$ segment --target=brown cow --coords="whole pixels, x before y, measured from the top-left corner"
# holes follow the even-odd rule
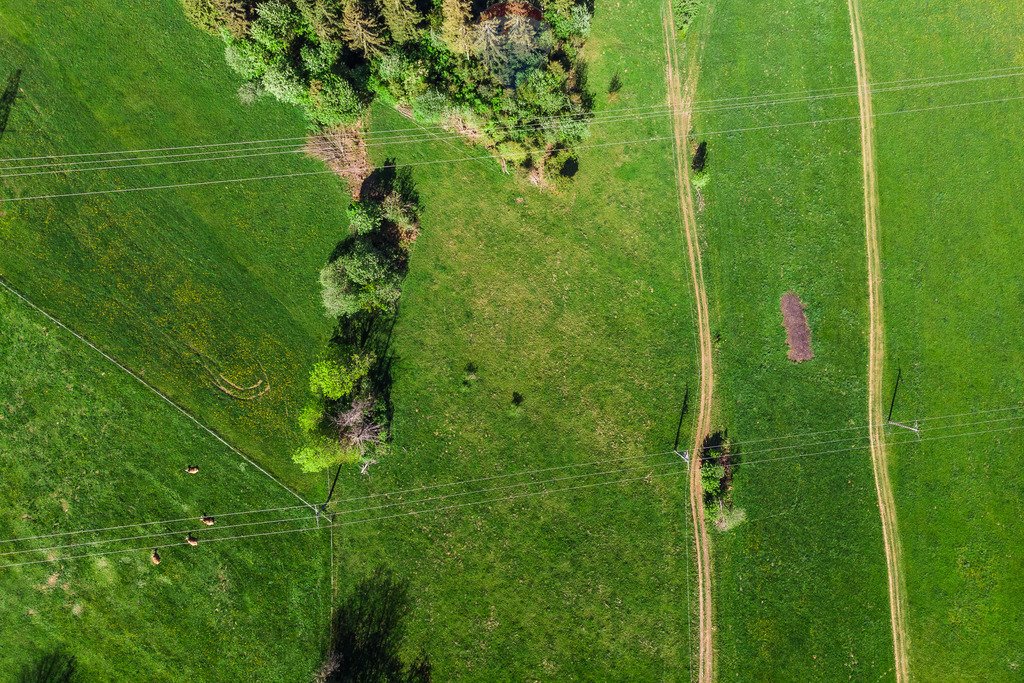
[[[193,547],[198,546],[199,541],[190,534],[188,534],[185,539],[187,544]]]
[[[209,526],[213,526],[215,523],[215,518],[211,516],[203,516],[199,519],[204,525]]]
[[[153,565],[159,565],[161,562],[161,557],[156,548],[154,548],[151,555],[151,561]]]
[[[185,470],[188,474],[192,475],[196,474],[200,471],[199,470],[198,466],[192,465],[188,466]]]

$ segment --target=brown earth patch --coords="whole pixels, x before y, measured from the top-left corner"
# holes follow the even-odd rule
[[[787,343],[789,347],[788,359],[795,362],[801,362],[813,359],[814,355],[811,345],[811,333],[804,310],[805,306],[800,299],[793,291],[784,294],[780,301],[780,307],[783,317],[783,324],[787,333]]]
[[[374,170],[368,155],[360,124],[356,124],[350,127],[339,127],[318,135],[310,136],[307,140],[305,150],[308,155],[322,161],[335,173],[347,182],[353,199],[359,199],[363,183]]]

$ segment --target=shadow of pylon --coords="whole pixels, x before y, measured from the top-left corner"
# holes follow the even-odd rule
[[[689,385],[687,384],[684,395],[677,426],[673,448],[674,451],[678,451],[678,448],[681,435],[681,430],[684,418],[688,411],[689,389]]]
[[[9,121],[11,112],[16,101],[19,89],[22,70],[17,68],[7,79],[6,85],[2,94],[0,94],[0,140],[2,140]]]

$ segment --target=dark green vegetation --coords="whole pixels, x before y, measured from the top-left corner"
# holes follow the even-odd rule
[[[0,204],[0,272],[31,297],[166,392],[282,478],[316,496],[324,495],[322,478],[304,477],[289,459],[301,436],[294,419],[307,394],[306,375],[332,330],[319,305],[318,272],[345,233],[346,190],[333,177],[307,178],[112,195]],[[0,149],[4,158],[302,136],[306,127],[299,112],[267,100],[244,108],[234,96],[237,80],[225,67],[219,45],[186,23],[177,4],[127,4],[95,0],[74,13],[50,1],[0,0],[0,76],[21,69],[20,87]],[[3,197],[141,186],[321,170],[321,164],[292,153],[221,161],[0,179]],[[270,388],[257,398],[228,394],[261,381]]]
[[[408,269],[409,247],[418,233],[418,199],[408,167],[397,171],[393,165],[374,171],[363,183],[359,198],[348,207],[350,235],[338,245],[331,260],[320,272],[322,302],[327,314],[339,320],[330,348],[330,358],[315,363],[310,373],[311,400],[299,413],[299,424],[307,436],[305,444],[292,457],[307,472],[321,471],[335,465],[362,461],[367,468],[390,453],[392,363],[391,340],[401,292],[401,283]]]
[[[224,39],[228,64],[246,80],[238,94],[243,101],[252,101],[265,94],[301,107],[312,124],[326,127],[354,123],[375,97],[406,110],[417,119],[465,132],[497,151],[504,160],[541,170],[549,159],[585,137],[585,116],[591,105],[586,89],[586,73],[579,54],[590,31],[591,15],[586,3],[573,0],[544,0],[539,9],[528,3],[506,2],[484,9],[467,0],[441,0],[435,3],[386,0],[183,0],[186,13],[195,24]],[[537,117],[561,117],[538,122]]]
[[[858,114],[855,97],[710,111],[705,103],[716,99],[847,86],[855,83],[846,3],[799,3],[780,13],[776,2],[716,1],[711,27],[695,24],[689,38],[707,37],[698,90],[694,141],[707,140],[702,194],[707,206],[697,219],[706,242],[705,265],[715,346],[717,427],[726,430],[731,445],[733,513],[748,517],[729,531],[712,533],[719,675],[722,680],[875,680],[886,677],[893,662],[883,549],[867,441],[846,432],[777,439],[781,436],[864,425],[866,417],[866,270],[858,128],[857,121],[720,134],[712,132]],[[796,291],[807,306],[815,359],[798,365],[789,361],[778,301],[787,290]],[[852,446],[866,446],[858,450],[763,462]]]
[[[317,667],[329,608],[328,546],[325,534],[313,532],[188,547],[182,542],[188,522],[119,529],[123,537],[169,532],[162,537],[52,551],[62,557],[138,547],[139,551],[0,569],[0,629],[6,645],[0,649],[0,678],[9,679],[41,655],[61,646],[76,657],[85,680],[281,680],[303,678]],[[70,335],[52,325],[5,292],[0,295],[0,457],[4,485],[0,494],[0,539],[130,524],[135,521],[191,518],[196,526],[201,514],[296,505],[297,500],[201,431],[174,409]],[[14,553],[27,548],[47,548],[59,543],[91,543],[112,537],[108,532],[0,544],[0,565],[46,559],[52,552]],[[201,539],[280,529],[280,523],[231,529],[194,531]],[[295,516],[309,521],[307,508],[245,518],[249,521]],[[160,550],[161,565],[151,565],[149,545],[176,544]],[[183,472],[188,464],[200,464],[200,473],[191,477]],[[222,518],[219,527],[243,520]]]
[[[1024,381],[1024,353],[1019,312],[1024,299],[1022,224],[1019,173],[1024,163],[1024,147],[1018,126],[1024,118],[1024,104],[1019,100],[878,119],[877,133],[889,387],[902,367],[902,384],[893,419],[912,422],[916,417],[1020,406]],[[1019,680],[1024,664],[1024,613],[1021,609],[1021,577],[1024,573],[1024,441],[1019,410],[965,416],[923,426],[922,441],[892,448],[894,487],[906,566],[911,675],[920,680]],[[908,79],[942,74],[1024,68],[1024,8],[1019,4],[987,0],[973,4],[910,2],[867,3],[864,8],[868,63],[874,79]],[[942,88],[929,93],[893,93],[877,99],[876,111],[1024,97],[1024,78],[1016,76]],[[999,430],[947,440],[927,441],[931,436]],[[949,424],[992,421],[951,430]]]

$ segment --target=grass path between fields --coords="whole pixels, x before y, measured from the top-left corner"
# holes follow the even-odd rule
[[[207,433],[265,476],[283,488],[305,505],[315,510],[314,506],[294,490],[274,476],[212,429],[134,371],[123,364],[34,302],[24,294],[9,284],[0,275],[0,286],[12,295],[92,349],[113,365],[137,381],[187,418],[198,427]]]
[[[699,354],[699,394],[689,478],[690,510],[693,522],[698,589],[698,622],[699,640],[698,681],[709,683],[713,680],[714,651],[713,646],[713,612],[710,538],[707,530],[700,471],[702,460],[700,456],[704,441],[710,434],[714,382],[711,337],[708,308],[689,171],[689,158],[687,144],[698,77],[698,59],[690,60],[682,89],[679,80],[681,74],[675,42],[677,34],[671,4],[667,4],[663,23],[666,57],[666,75],[670,105],[672,109],[676,184],[683,231],[687,246],[696,313]]]
[[[896,681],[902,683],[909,680],[905,582],[901,564],[902,551],[898,533],[895,504],[890,477],[884,431],[882,385],[884,362],[884,336],[878,210],[879,205],[874,147],[874,122],[863,32],[861,24],[859,0],[848,0],[853,48],[857,79],[860,116],[867,255],[869,322],[868,399],[868,418],[871,455],[882,528],[888,575],[888,587],[893,637]]]

